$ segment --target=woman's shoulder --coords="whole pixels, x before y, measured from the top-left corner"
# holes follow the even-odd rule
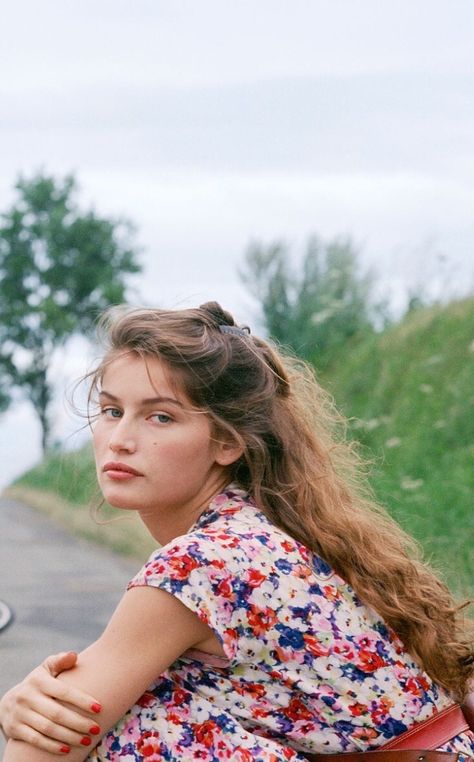
[[[337,576],[328,564],[295,539],[269,521],[250,496],[242,490],[231,488],[218,495],[187,533],[180,536],[153,552],[135,579],[133,583],[153,584],[152,580],[160,578],[164,575],[179,584],[195,581],[199,585],[204,579],[220,590],[219,583],[240,589],[247,582],[251,586],[266,580],[273,589],[302,588],[311,594],[327,595],[320,586],[333,582]]]

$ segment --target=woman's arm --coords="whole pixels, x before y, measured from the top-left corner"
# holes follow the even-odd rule
[[[0,725],[7,741],[10,737],[19,740],[23,740],[47,751],[59,754],[60,746],[80,744],[81,740],[93,730],[94,735],[100,732],[98,715],[101,709],[97,699],[55,678],[62,672],[73,668],[77,662],[77,653],[71,651],[49,656],[41,665],[28,674],[24,680],[4,694],[0,702]],[[61,710],[64,725],[56,725],[56,717]],[[75,710],[63,710],[58,701],[67,704]]]
[[[102,706],[100,717],[102,735],[116,723],[163,671],[185,651],[209,637],[211,631],[197,616],[171,595],[157,588],[139,587],[131,589],[125,594],[101,637],[79,655],[77,666],[71,670],[61,674],[58,679],[97,698]],[[57,754],[40,750],[22,741],[9,740],[3,762],[57,762]],[[93,746],[73,748],[65,757],[69,762],[81,762],[90,752]],[[56,721],[61,726],[68,710],[61,706],[58,710]],[[97,736],[92,743],[97,743],[101,736]]]

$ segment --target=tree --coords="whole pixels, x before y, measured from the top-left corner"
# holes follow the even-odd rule
[[[0,217],[0,404],[5,408],[12,399],[12,390],[17,390],[32,403],[41,425],[43,451],[50,445],[50,425],[48,410],[52,397],[52,383],[48,373],[53,353],[74,334],[90,335],[98,315],[109,305],[124,302],[126,275],[140,271],[133,239],[134,229],[128,221],[100,218],[94,211],[82,212],[76,203],[77,185],[73,175],[58,179],[41,173],[29,179],[20,178],[16,184],[17,197],[11,208]]]
[[[269,334],[279,342],[290,347],[298,354],[306,359],[315,360],[319,368],[325,366],[344,343],[354,337],[373,329],[375,313],[370,297],[372,281],[371,275],[359,273],[356,250],[350,240],[338,239],[325,243],[315,236],[309,239],[299,273],[290,266],[288,247],[280,241],[266,246],[259,243],[252,244],[246,252],[244,266],[239,272],[240,277],[260,303],[266,328]]]

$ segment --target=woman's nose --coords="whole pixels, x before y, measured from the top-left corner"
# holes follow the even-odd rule
[[[123,452],[134,452],[136,449],[136,438],[131,426],[122,418],[117,426],[115,426],[109,440],[109,447],[114,453]]]

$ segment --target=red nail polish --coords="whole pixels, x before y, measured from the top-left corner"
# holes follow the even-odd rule
[[[66,754],[70,752],[70,747],[66,745],[64,745],[60,747],[60,752]]]
[[[100,704],[98,703],[94,703],[91,705],[91,709],[94,713],[98,713],[100,712],[102,708]]]
[[[96,735],[100,733],[100,728],[98,725],[94,725],[89,729],[89,733]]]
[[[85,736],[86,737],[83,737],[80,743],[84,746],[88,746],[91,744],[91,740],[89,737]]]

